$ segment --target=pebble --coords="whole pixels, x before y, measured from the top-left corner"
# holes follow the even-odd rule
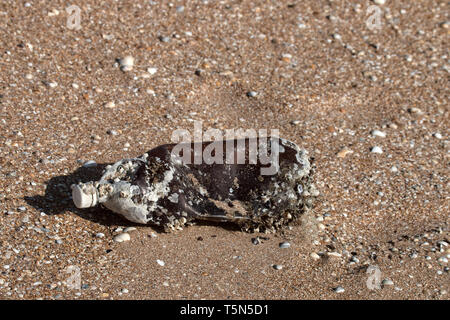
[[[335,288],[334,287],[334,291],[337,293],[343,293],[345,290],[343,287],[339,286]]]
[[[176,9],[177,12],[180,13],[184,12],[185,8],[184,6],[180,5],[181,6],[177,6]]]
[[[108,102],[105,104],[105,108],[112,109],[116,107],[115,103],[114,101],[109,101],[111,102]]]
[[[83,165],[84,168],[92,168],[97,166],[97,163],[93,160],[90,160],[86,161]]]
[[[290,243],[285,241],[286,242],[281,242],[279,245],[280,248],[285,249],[283,248],[288,248],[290,247]]]
[[[438,139],[442,139],[442,135],[441,134],[437,132],[438,133],[434,133],[433,136]]]
[[[280,270],[284,267],[281,265],[276,264],[272,266],[274,267],[273,268],[276,270]]]
[[[354,152],[351,149],[345,148],[343,149],[337,153],[337,157],[341,158],[345,158],[348,154],[352,154]]]
[[[371,130],[371,135],[376,137],[380,137],[382,138],[386,137],[386,133],[379,130],[373,130],[372,132]]]
[[[161,266],[165,266],[165,262],[161,260],[157,259],[156,262]]]
[[[129,232],[137,230],[135,227],[128,227],[124,229],[124,232]]]
[[[104,238],[105,237],[104,233],[96,233],[95,237],[96,236],[98,238]]]
[[[396,166],[392,166],[390,170],[390,171],[394,173],[398,172],[398,168]]]
[[[127,71],[131,71],[134,65],[134,58],[131,56],[129,55],[119,60],[121,70],[125,72]]]
[[[443,256],[443,257],[438,258],[438,262],[443,263],[448,263],[448,261],[447,257]]]
[[[373,146],[375,147],[372,147],[370,151],[371,151],[371,153],[381,154],[383,153],[382,148],[378,146]]]
[[[127,233],[122,233],[114,237],[114,241],[119,243],[122,242],[129,241],[131,239],[129,234]]]
[[[340,253],[336,252],[328,252],[328,256],[330,256],[338,258],[342,257],[342,255]]]
[[[333,34],[332,37],[337,40],[341,40],[342,38],[340,34]]]
[[[410,108],[408,110],[409,113],[414,114],[423,114],[423,111],[421,109],[414,107]]]
[[[253,91],[249,91],[248,93],[247,91],[247,96],[250,97],[256,97],[257,96],[257,92]]]
[[[320,258],[320,256],[316,253],[314,252],[310,254],[310,257],[314,259],[315,260],[319,260]]]
[[[258,237],[254,238],[251,239],[252,243],[252,244],[256,245],[260,244],[260,241]]]
[[[170,42],[170,38],[166,36],[159,36],[158,39],[162,42],[166,43]]]
[[[384,279],[381,284],[384,286],[390,285],[394,285],[394,282],[392,280],[388,279]]]
[[[386,2],[386,0],[374,0],[374,3],[378,5],[384,5]]]
[[[125,294],[129,293],[129,290],[125,288],[124,287],[121,291],[121,293]]]
[[[22,212],[26,211],[26,207],[22,206],[20,206],[19,205],[18,210]]]
[[[147,72],[151,75],[157,74],[155,73],[159,70],[155,67],[151,67],[147,69]]]
[[[115,136],[119,134],[116,130],[107,130],[107,134]]]

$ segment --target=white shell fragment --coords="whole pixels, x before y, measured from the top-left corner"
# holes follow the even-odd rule
[[[122,233],[114,237],[114,241],[117,242],[121,243],[122,242],[129,241],[131,239],[129,234],[127,233]]]
[[[134,58],[130,55],[129,55],[119,60],[121,70],[125,72],[127,71],[131,71],[133,69],[134,63]]]
[[[382,148],[378,146],[375,146],[371,148],[371,153],[382,154],[383,152]]]

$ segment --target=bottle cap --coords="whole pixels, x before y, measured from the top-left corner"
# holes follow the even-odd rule
[[[82,208],[87,208],[92,207],[98,204],[98,196],[96,188],[94,187],[92,183],[85,183],[87,184],[72,185],[72,195],[73,201],[76,207],[81,209]]]

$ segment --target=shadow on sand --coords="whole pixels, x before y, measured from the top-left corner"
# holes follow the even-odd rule
[[[74,213],[84,219],[107,226],[113,226],[117,225],[126,226],[135,226],[136,224],[127,220],[105,208],[101,206],[85,209],[78,209],[73,203],[71,196],[71,185],[80,182],[96,181],[99,180],[104,169],[109,164],[97,164],[97,166],[88,168],[82,167],[67,175],[55,176],[46,182],[47,186],[44,195],[27,196],[23,198],[29,205],[40,211],[44,212],[48,215],[57,215],[69,211]]]

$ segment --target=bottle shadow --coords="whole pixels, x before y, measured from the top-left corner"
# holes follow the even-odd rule
[[[68,211],[74,213],[84,219],[107,226],[137,226],[138,224],[129,221],[119,215],[115,214],[109,210],[100,205],[92,208],[83,209],[79,209],[73,204],[71,193],[71,185],[81,182],[96,181],[100,179],[103,171],[108,164],[98,164],[94,167],[80,167],[70,174],[55,176],[46,182],[47,186],[44,195],[25,196],[24,199],[29,205],[40,211],[44,212],[48,215],[56,215],[64,213]]]

